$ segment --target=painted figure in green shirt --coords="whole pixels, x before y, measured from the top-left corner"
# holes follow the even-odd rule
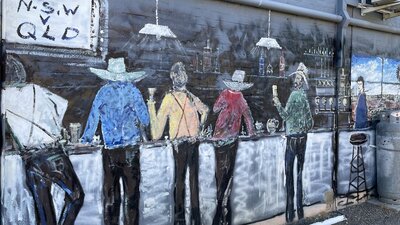
[[[286,208],[286,222],[292,222],[294,218],[294,191],[293,170],[295,156],[297,159],[297,188],[296,192],[297,200],[297,214],[299,220],[304,218],[303,203],[302,176],[305,154],[307,138],[307,132],[313,127],[313,120],[308,100],[305,91],[308,90],[308,84],[307,80],[308,70],[304,64],[300,63],[296,71],[292,74],[294,77],[294,88],[289,97],[286,107],[282,106],[277,96],[273,96],[274,103],[281,117],[286,123],[286,135],[287,141],[286,145],[285,160],[286,191],[287,195]]]
[[[313,121],[309,104],[304,89],[294,89],[291,93],[285,108],[283,108],[281,104],[276,104],[277,109],[279,113],[282,118],[286,123],[286,135],[298,134],[302,134],[306,133],[312,127]],[[296,75],[297,78],[300,75]]]

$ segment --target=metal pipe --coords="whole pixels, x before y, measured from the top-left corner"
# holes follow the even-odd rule
[[[345,64],[345,40],[347,28],[350,20],[350,16],[347,11],[347,5],[345,0],[337,0],[337,14],[342,16],[343,20],[338,24],[336,37],[337,39],[335,49],[335,61],[336,75],[335,96],[335,100],[336,110],[334,113],[334,129],[333,138],[334,160],[334,168],[332,176],[332,180],[333,184],[332,187],[335,194],[337,194],[338,170],[339,166],[339,162],[338,158],[339,154],[339,118],[340,112],[339,99],[341,96],[339,95],[340,89],[341,76],[344,72]]]
[[[276,2],[272,1],[258,0],[226,0],[224,1],[240,4],[251,6],[259,8],[264,8],[279,12],[295,15],[300,16],[312,18],[330,22],[338,23],[342,20],[342,16],[334,14],[319,11],[291,5],[284,3]]]
[[[285,3],[263,0],[222,0],[228,2],[261,8],[269,9],[272,10],[293,15],[306,17],[335,23],[341,23],[343,20],[348,19],[349,25],[351,26],[363,28],[367,29],[372,30],[395,34],[400,34],[400,29],[384,25],[377,24],[363,20],[359,19],[352,18],[345,18],[341,15],[317,11],[318,10],[309,9],[297,6],[290,5]],[[345,2],[345,8],[347,5]]]
[[[377,24],[359,19],[351,18],[349,20],[349,25],[351,26],[363,28],[371,30],[385,32],[385,33],[400,34],[400,29],[384,25]]]
[[[3,8],[3,2],[5,1],[1,1],[0,4],[0,41],[4,39],[3,38],[2,34],[4,23],[3,25],[4,21]]]
[[[345,44],[345,40],[347,28],[349,26],[351,18],[347,11],[347,5],[344,0],[338,0],[338,2],[337,13],[342,16],[343,20],[338,24],[337,30],[337,34],[336,51],[337,49],[336,56],[336,67],[339,68],[344,68],[345,66],[345,56],[344,52]],[[337,76],[340,77],[340,75]]]

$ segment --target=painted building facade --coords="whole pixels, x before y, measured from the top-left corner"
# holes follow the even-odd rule
[[[117,145],[116,138],[105,144],[107,139],[104,124],[109,121],[125,122],[125,108],[137,114],[139,108],[131,107],[125,92],[114,92],[102,100],[117,99],[108,106],[100,106],[104,111],[96,128],[95,138],[85,143],[79,139],[88,128],[92,110],[100,91],[114,82],[133,84],[140,94],[147,111],[150,99],[158,113],[164,98],[175,91],[189,97],[175,98],[182,111],[174,121],[172,113],[167,118],[169,122],[158,141],[153,139],[152,113],[142,132],[148,140],[141,138],[117,147],[138,146],[139,184],[138,217],[134,221],[143,224],[172,224],[178,222],[175,193],[177,168],[185,161],[175,155],[181,149],[178,144],[196,142],[198,191],[199,218],[200,224],[225,224],[214,219],[227,210],[231,216],[224,217],[228,224],[245,224],[268,219],[288,222],[345,204],[347,194],[356,191],[351,184],[351,164],[353,149],[350,139],[353,134],[365,134],[366,140],[362,144],[365,172],[365,186],[360,187],[360,191],[373,191],[376,186],[375,153],[375,126],[382,111],[398,109],[400,58],[396,50],[400,30],[398,17],[383,21],[380,13],[372,13],[362,16],[356,0],[340,1],[262,1],[242,0],[220,1],[179,0],[167,1],[120,1],[96,0],[85,3],[78,1],[65,1],[7,0],[2,2],[2,96],[15,76],[26,76],[26,83],[37,85],[66,100],[68,105],[61,120],[60,135],[63,126],[70,133],[63,138],[70,141],[63,146],[82,187],[85,197],[74,224],[103,224],[106,216],[103,188],[105,180],[105,166],[104,151],[112,151],[109,143]],[[21,115],[11,109],[2,113],[3,145],[1,163],[1,224],[33,224],[38,221],[36,201],[27,184],[26,160],[20,154],[36,146],[18,145],[16,131],[11,122],[11,113]],[[221,111],[215,110],[217,100],[225,90],[242,96],[250,111],[248,119],[240,113],[236,131],[220,138],[216,132]],[[185,104],[196,104],[200,101],[208,108],[204,122],[200,112],[189,120],[189,124],[199,121],[196,134],[171,135],[171,129],[185,119]],[[192,166],[183,175],[185,186],[183,223],[192,224],[194,213],[191,182]],[[53,184],[52,189],[55,217],[59,219],[63,212],[65,190]],[[221,162],[216,157],[217,149],[229,145],[231,139],[237,143],[233,159]],[[217,173],[225,167],[233,170],[222,183],[226,183],[225,195],[219,199],[220,188]],[[177,83],[182,72],[171,69],[175,62],[182,62],[187,76],[184,91]],[[35,116],[18,120],[28,122],[31,130],[46,128]],[[31,107],[28,99],[12,99],[17,103],[14,109],[23,112]],[[111,67],[110,59],[123,58],[124,69]],[[366,113],[364,127],[354,127],[363,109]],[[127,204],[121,202],[120,224],[124,224]],[[227,118],[221,129],[225,131],[231,129],[233,122]],[[144,72],[141,79],[126,79],[135,72]],[[93,69],[104,71],[106,78],[99,76]],[[121,195],[127,195],[124,185],[122,180]],[[225,102],[223,110],[234,107]],[[360,92],[359,77],[363,77],[362,88]],[[129,105],[118,111],[119,104]],[[309,125],[302,125],[309,115]],[[243,74],[242,78],[233,78],[235,74]],[[218,212],[219,200],[224,207]],[[2,101],[2,108],[9,109],[7,105]],[[122,138],[127,138],[128,131],[123,133]],[[230,118],[237,113],[229,112]],[[116,111],[111,115],[108,109]]]

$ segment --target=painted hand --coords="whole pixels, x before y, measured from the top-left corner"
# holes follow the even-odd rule
[[[197,137],[191,137],[187,140],[192,144],[195,143],[197,139],[195,138]]]
[[[280,101],[278,97],[273,97],[273,101],[275,106],[281,106],[281,105]]]
[[[147,104],[155,104],[156,102],[155,103],[154,99],[148,99],[147,102]]]
[[[77,147],[83,147],[91,145],[92,144],[83,138],[81,138],[77,141],[79,142],[74,145]]]
[[[87,139],[83,137],[79,139],[78,143],[81,144],[90,144],[90,142],[86,140]]]
[[[199,127],[199,129],[200,131],[198,136],[201,137],[205,137],[206,135],[207,134],[203,124],[202,123]]]
[[[142,124],[140,124],[140,128],[142,139],[142,141],[145,142],[143,143],[148,142],[148,138],[146,132],[146,127]]]
[[[148,102],[154,102],[154,95],[157,89],[155,88],[148,88],[149,96]]]

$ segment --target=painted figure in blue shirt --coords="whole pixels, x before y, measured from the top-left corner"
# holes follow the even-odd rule
[[[105,148],[102,153],[103,159],[104,178],[103,195],[104,225],[119,224],[119,215],[121,204],[124,203],[123,212],[123,224],[130,225],[135,225],[139,224],[139,210],[140,155],[139,151],[141,138],[141,135],[146,142],[145,134],[141,128],[149,125],[149,115],[141,93],[135,86],[133,82],[136,82],[148,75],[144,72],[126,72],[125,64],[123,58],[110,58],[107,70],[90,68],[91,71],[103,79],[109,80],[108,84],[104,85],[98,92],[93,103],[82,139],[82,143],[89,143],[93,141],[93,137],[96,131],[99,121],[101,120],[102,132]],[[121,199],[121,193],[120,178],[122,178],[124,193],[124,199]]]
[[[140,124],[147,126],[149,125],[149,116],[148,111],[143,99],[142,95],[133,83],[114,81],[115,82],[110,82],[101,88],[98,92],[93,103],[82,140],[84,142],[92,142],[93,137],[97,128],[99,120],[101,120],[101,122],[103,137],[106,148],[112,149],[129,145],[134,145],[139,141],[141,136],[140,129]]]
[[[366,95],[364,89],[364,80],[362,76],[359,76],[357,80],[358,92],[358,98],[356,107],[355,112],[355,123],[354,128],[358,128],[359,129],[368,127],[368,110],[367,106]]]

